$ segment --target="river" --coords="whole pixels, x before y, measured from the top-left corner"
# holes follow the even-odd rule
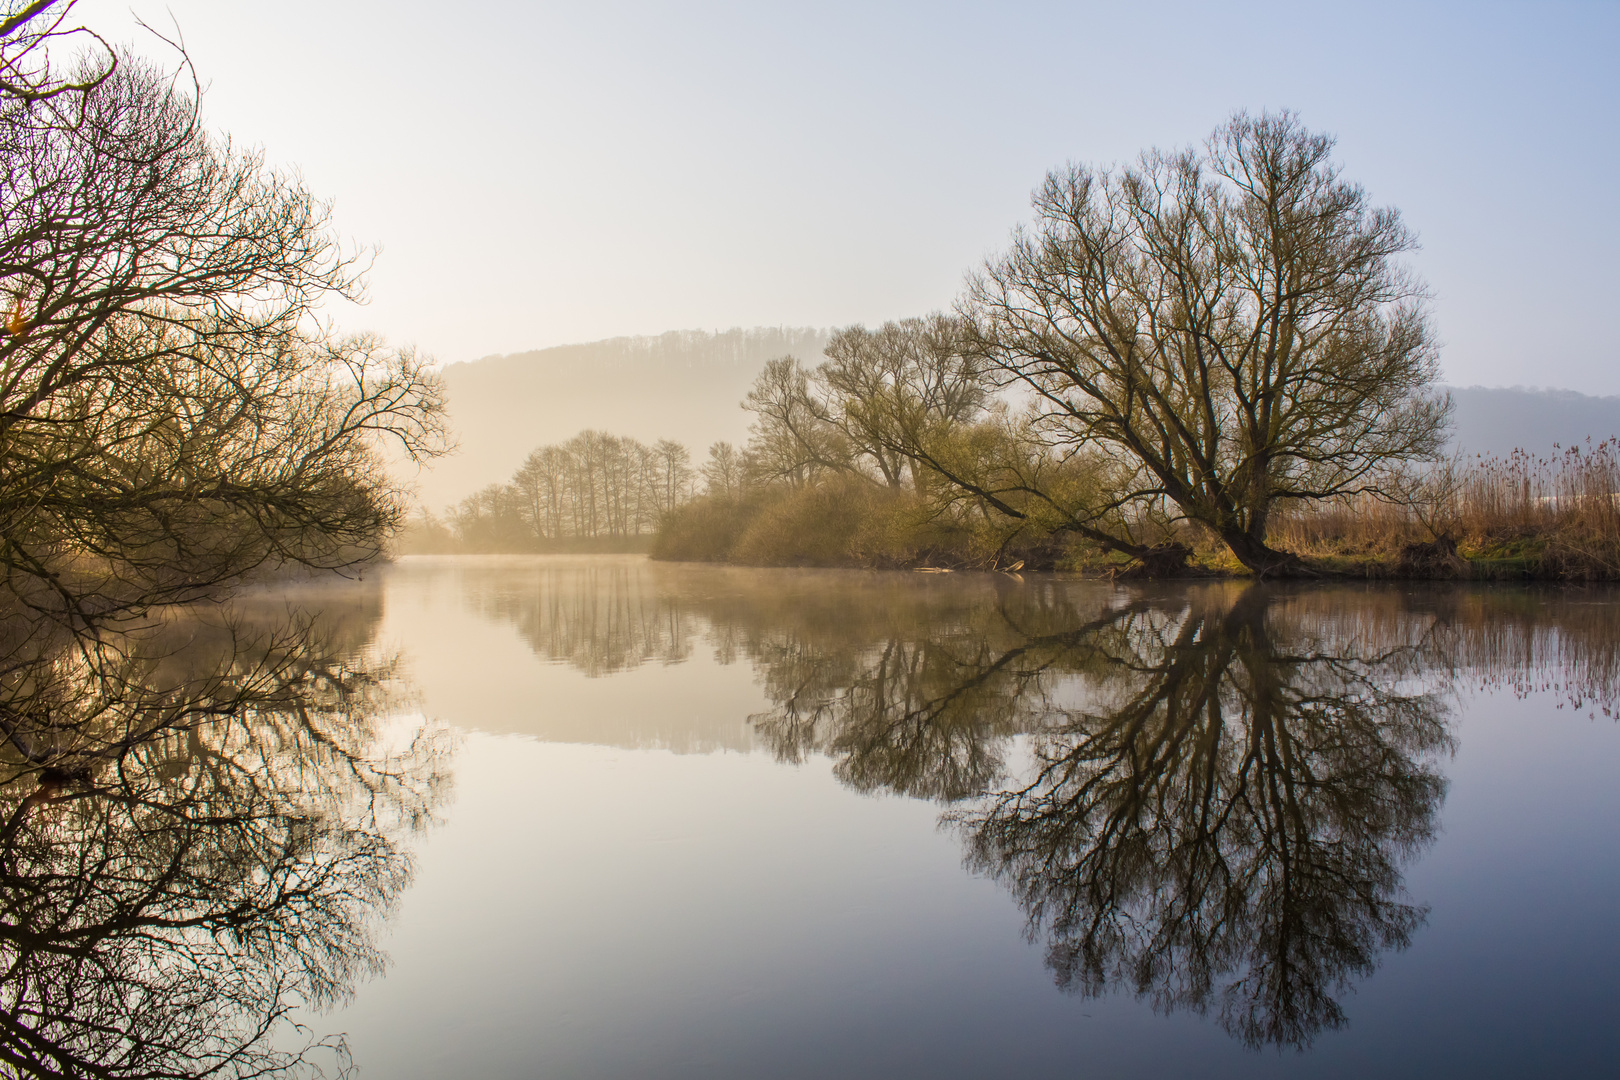
[[[248,1045],[274,1068],[307,1042],[367,1077],[1609,1077],[1620,1059],[1620,591],[1519,586],[1124,584],[1033,575],[758,570],[654,563],[638,557],[406,558],[357,582],[259,590],[143,671],[207,653],[209,694],[232,672],[297,669],[253,702],[178,723],[64,788],[96,823],[27,816],[5,883],[13,910],[77,873],[55,934],[94,942],[71,970],[13,944],[6,1003],[75,1054],[112,1053],[92,1013],[144,986],[150,1060],[213,1063]]]

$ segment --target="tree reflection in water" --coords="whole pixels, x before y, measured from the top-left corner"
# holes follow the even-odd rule
[[[341,1002],[357,977],[377,970],[384,960],[372,942],[373,928],[410,874],[405,836],[426,821],[444,786],[442,740],[424,730],[385,753],[383,721],[402,704],[391,664],[355,659],[375,620],[374,603],[357,618],[251,630],[247,621],[157,625],[137,632],[55,641],[43,623],[24,633],[13,618],[0,685],[0,1055],[7,1075],[127,1077],[278,1076],[349,1064],[341,1037],[315,1038],[292,1021],[295,1013]]]
[[[1406,650],[1360,653],[1334,648],[1331,641],[1281,633],[1268,623],[1265,593],[1254,587],[1235,598],[1204,592],[1183,610],[1131,613],[1098,639],[1100,704],[1057,717],[1034,738],[1034,780],[990,795],[984,806],[959,813],[973,864],[1005,882],[1049,940],[1048,960],[1060,984],[1093,996],[1118,983],[1163,1008],[1217,1009],[1221,1025],[1250,1045],[1302,1045],[1345,1020],[1337,998],[1353,977],[1371,973],[1382,950],[1405,947],[1425,912],[1402,899],[1401,861],[1432,838],[1444,785],[1433,758],[1449,748],[1443,709],[1434,693],[1395,691]]]
[[[1303,621],[1287,625],[1264,588],[1213,587],[1147,598],[1092,593],[1095,611],[1053,602],[1047,593],[1008,589],[973,625],[868,647],[850,675],[848,654],[819,667],[802,656],[762,655],[792,671],[767,677],[779,689],[777,709],[757,719],[757,730],[788,757],[816,748],[832,755],[846,782],[950,800],[977,799],[947,815],[963,832],[970,865],[1005,882],[1028,914],[1032,936],[1044,936],[1059,985],[1091,996],[1124,985],[1163,1009],[1215,1010],[1223,1027],[1248,1044],[1307,1045],[1319,1031],[1345,1023],[1338,996],[1377,965],[1381,951],[1405,947],[1425,912],[1402,897],[1401,864],[1432,837],[1445,786],[1435,760],[1451,749],[1441,697],[1410,682],[1425,666],[1426,637],[1402,643],[1355,634],[1312,634]],[[1033,765],[1018,783],[1008,780],[1003,762],[1016,732],[1028,733]],[[817,678],[828,669],[844,674],[838,687]]]

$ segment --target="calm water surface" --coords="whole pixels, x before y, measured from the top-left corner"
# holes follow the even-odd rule
[[[1615,1076],[1620,1056],[1620,593],[1591,589],[1263,587],[1234,583],[1131,587],[1055,578],[712,568],[607,558],[407,559],[360,584],[270,591],[239,605],[232,627],[301,626],[302,671],[347,672],[264,706],[230,732],[172,736],[144,759],[155,780],[95,780],[102,841],[175,844],[136,803],[168,822],[206,786],[211,811],[185,817],[209,868],[174,899],[172,871],[151,871],[139,899],[99,884],[61,927],[105,909],[104,950],[147,914],[140,962],[186,971],[180,913],[218,942],[258,911],[270,929],[240,935],[252,978],[208,982],[217,1024],[290,1007],[313,1039],[339,1031],[364,1077]],[[88,990],[39,1006],[13,969],[7,1007],[58,1033],[94,1029]],[[80,858],[82,877],[113,865]]]

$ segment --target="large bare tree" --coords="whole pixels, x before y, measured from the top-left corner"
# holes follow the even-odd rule
[[[336,243],[327,209],[295,179],[204,130],[193,82],[100,45],[81,57],[58,55],[75,45],[66,4],[36,3],[0,11],[0,300],[7,309],[0,337],[0,573],[8,598],[84,627],[117,612],[196,597],[265,565],[347,566],[373,555],[404,510],[377,453],[379,440],[396,439],[410,455],[432,454],[442,445],[442,401],[436,377],[408,351],[389,350],[374,339],[338,336],[319,316],[325,298],[361,296],[363,260]]]
[[[1073,508],[1070,517],[1082,524],[1165,509],[1212,529],[1246,567],[1263,574],[1302,569],[1298,559],[1267,546],[1267,523],[1280,500],[1318,500],[1384,490],[1392,467],[1439,452],[1450,405],[1434,391],[1439,365],[1422,282],[1398,260],[1416,244],[1396,210],[1372,205],[1364,189],[1344,179],[1332,156],[1333,138],[1308,131],[1293,114],[1237,114],[1196,150],[1145,153],[1134,167],[1113,171],[1071,165],[1051,173],[1033,198],[1036,222],[1016,234],[1010,250],[972,277],[960,310],[969,322],[970,347],[1009,380],[1034,392],[1036,427],[1055,450],[1105,451],[1125,465],[1123,482],[1095,508]],[[1121,535],[1118,549],[1139,555],[1140,545]]]

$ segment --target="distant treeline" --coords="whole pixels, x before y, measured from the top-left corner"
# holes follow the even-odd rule
[[[489,485],[439,514],[425,510],[401,536],[398,548],[403,553],[519,553],[558,550],[643,551],[665,514],[695,497],[699,475],[692,467],[688,448],[665,438],[651,445],[603,431],[587,430],[560,444],[545,445],[532,451],[508,483]]]
[[[496,480],[505,480],[536,445],[563,441],[584,429],[604,430],[653,443],[664,437],[689,446],[698,457],[716,439],[743,440],[747,421],[736,405],[766,360],[786,354],[818,360],[830,332],[812,328],[764,327],[718,331],[675,331],[656,336],[619,338],[449,364],[442,370],[451,424],[456,431],[460,451],[417,477],[422,503],[437,510]]]

